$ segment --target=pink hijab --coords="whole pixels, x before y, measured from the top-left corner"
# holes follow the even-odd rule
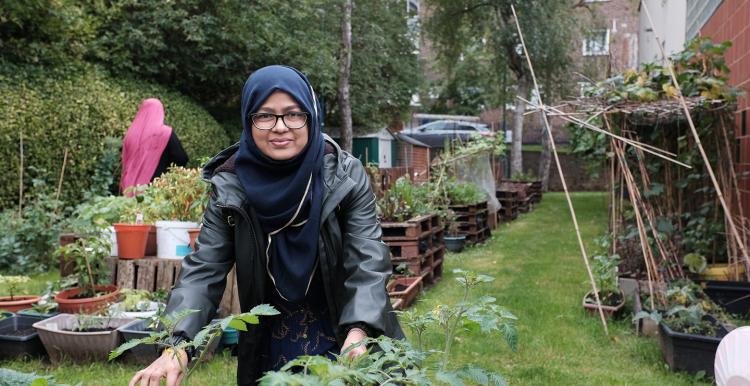
[[[172,127],[164,125],[164,109],[162,103],[157,99],[150,98],[143,101],[136,115],[123,140],[122,153],[122,172],[120,184],[120,188],[123,193],[128,187],[149,184],[156,169],[161,156],[167,144],[172,132]],[[125,194],[132,196],[133,192]]]

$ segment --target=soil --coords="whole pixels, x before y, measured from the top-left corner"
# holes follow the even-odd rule
[[[623,296],[619,293],[614,293],[610,292],[606,294],[600,294],[600,300],[603,305],[610,306],[614,306],[612,307],[619,305],[623,300]],[[587,297],[587,303],[594,304],[596,303],[596,301],[592,294]]]
[[[401,284],[396,284],[393,289],[394,292],[400,292],[405,291],[408,287],[408,286]]]
[[[106,295],[110,292],[96,292],[94,296],[90,296],[87,294],[80,293],[70,298],[71,299],[88,299],[105,295]]]
[[[84,329],[80,330],[76,329],[64,329],[65,331],[78,332],[95,332],[112,331],[116,329],[114,328],[87,328],[89,329]]]

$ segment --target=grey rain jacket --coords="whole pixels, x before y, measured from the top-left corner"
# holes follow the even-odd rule
[[[320,238],[318,245],[320,262],[317,274],[321,274],[330,315],[339,346],[343,344],[349,326],[362,324],[372,334],[400,338],[404,336],[393,311],[385,287],[392,270],[388,247],[381,241],[382,231],[376,215],[376,202],[366,172],[360,161],[342,149],[326,135],[327,148],[333,148],[333,152],[324,156],[324,196],[322,209]],[[207,163],[202,175],[213,187],[197,241],[198,250],[184,257],[179,277],[171,293],[166,312],[169,314],[188,309],[200,310],[181,322],[176,332],[182,336],[190,339],[214,317],[224,291],[228,272],[236,264],[238,294],[242,313],[265,301],[266,276],[265,243],[257,218],[245,199],[245,193],[234,171],[234,162],[238,148],[237,144],[224,150]],[[259,333],[252,327],[239,335],[237,380],[239,385],[255,384],[261,375],[259,369]]]

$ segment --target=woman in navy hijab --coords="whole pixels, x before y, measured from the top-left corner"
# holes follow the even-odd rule
[[[245,312],[259,304],[272,304],[281,314],[261,319],[261,324],[241,333],[238,349],[238,385],[255,384],[265,371],[276,370],[300,355],[334,355],[355,344],[348,356],[362,355],[367,349],[359,344],[365,337],[383,335],[402,339],[403,334],[393,313],[385,286],[392,269],[388,248],[382,242],[375,201],[367,176],[360,161],[341,149],[321,131],[323,120],[320,103],[306,76],[294,68],[275,65],[259,69],[249,77],[243,89],[241,115],[244,129],[240,142],[220,153],[204,167],[204,176],[213,186],[210,202],[205,212],[196,252],[186,256],[177,282],[171,294],[166,313],[171,314],[188,309],[199,310],[180,323],[173,340],[191,339],[214,316],[224,290],[227,273],[235,264],[241,310]],[[193,353],[165,351],[161,357],[133,377],[129,385],[159,385],[160,379],[165,378],[168,386],[177,385],[182,376],[178,360],[188,360]]]

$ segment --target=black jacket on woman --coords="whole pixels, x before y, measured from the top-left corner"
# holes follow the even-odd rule
[[[321,230],[318,245],[319,267],[329,311],[338,344],[342,345],[351,326],[364,327],[372,337],[383,334],[395,338],[403,338],[403,333],[393,312],[385,287],[392,270],[389,249],[381,240],[382,232],[376,213],[376,201],[365,170],[360,161],[341,149],[326,135],[326,153],[323,166],[324,194],[321,219]],[[202,176],[212,184],[211,197],[203,219],[203,226],[197,241],[197,251],[185,257],[178,281],[171,294],[166,312],[171,313],[192,308],[201,311],[191,315],[178,326],[177,332],[187,338],[192,338],[214,315],[224,292],[227,274],[235,263],[239,301],[242,313],[265,301],[268,277],[266,273],[265,244],[258,221],[246,199],[245,193],[234,171],[234,165],[239,145],[234,145],[219,154],[205,166]],[[258,329],[251,327],[249,331],[240,333],[237,379],[239,385],[255,384],[260,375],[258,356],[260,351]]]

